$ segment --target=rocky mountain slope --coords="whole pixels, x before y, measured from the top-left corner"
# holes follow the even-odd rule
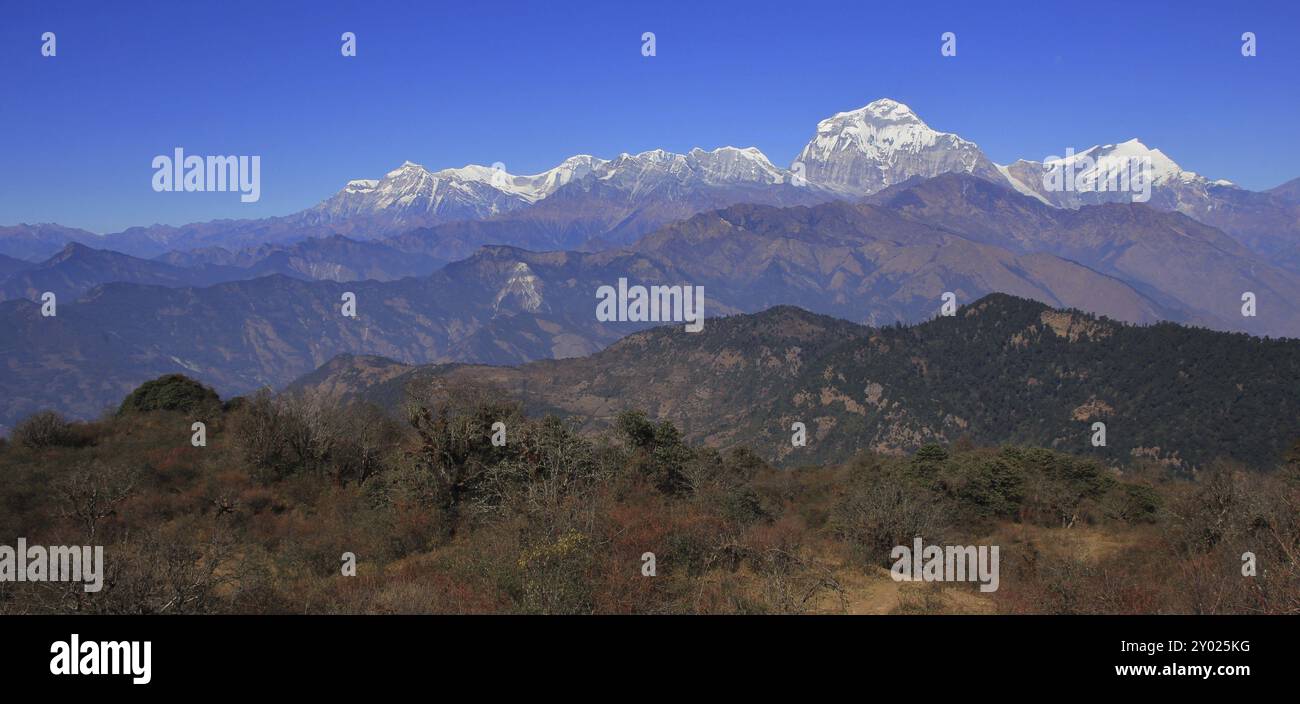
[[[1288,302],[1300,299],[1300,276],[1253,252],[1222,232],[1179,213],[1163,211],[1145,204],[1112,203],[1069,209],[1054,208],[990,182],[960,174],[946,174],[930,180],[905,184],[876,194],[869,201],[920,222],[1019,253],[1050,253],[1126,282],[1169,309],[1166,319],[1223,329],[1275,335],[1300,336],[1300,317]],[[1254,318],[1242,316],[1242,294],[1252,292],[1261,303]],[[1081,304],[1082,310],[1102,310],[1093,305]]]

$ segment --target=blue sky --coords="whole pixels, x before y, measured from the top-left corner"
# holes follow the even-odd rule
[[[102,232],[138,225],[278,215],[309,207],[356,178],[376,178],[408,159],[432,168],[501,161],[514,174],[541,171],[577,152],[605,156],[654,148],[757,146],[779,165],[788,165],[823,117],[887,96],[907,103],[932,126],[974,140],[999,164],[1137,136],[1192,170],[1261,190],[1300,175],[1300,2],[1145,2],[888,2],[493,2],[6,2],[0,11],[0,225],[51,221]],[[150,160],[179,146],[191,154],[261,155],[262,200],[243,205],[233,193],[154,193]],[[40,57],[40,35],[47,30],[57,34],[58,57]],[[357,33],[358,57],[340,57],[340,34]],[[957,57],[939,57],[940,34],[957,33]],[[1256,32],[1259,56],[1242,58],[1240,35]],[[657,35],[657,57],[641,57],[641,33]]]

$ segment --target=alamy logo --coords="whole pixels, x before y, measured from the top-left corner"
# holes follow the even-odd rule
[[[1132,202],[1146,202],[1150,199],[1153,174],[1151,158],[1146,156],[1104,156],[1095,159],[1087,154],[1077,155],[1072,148],[1066,150],[1066,157],[1049,156],[1043,162],[1042,188],[1050,192],[1130,192]]]
[[[260,198],[260,156],[185,156],[183,149],[178,147],[172,156],[162,155],[155,156],[151,164],[155,171],[152,181],[152,187],[155,192],[218,192],[237,191],[241,193],[240,200],[245,203],[257,202]]]
[[[997,590],[999,585],[999,546],[953,546],[923,545],[922,537],[916,537],[912,547],[897,546],[891,550],[890,557],[896,561],[891,570],[891,577],[896,581],[959,582],[963,581],[980,582],[980,592],[992,592]]]
[[[702,331],[704,322],[704,292],[702,286],[670,286],[654,285],[649,287],[638,285],[629,287],[626,278],[619,278],[617,288],[608,285],[600,286],[595,293],[599,301],[596,308],[596,319],[602,322],[686,322],[685,330],[692,333]]]
[[[53,655],[50,662],[50,672],[55,675],[130,675],[134,684],[148,684],[151,680],[151,641],[91,641],[81,642],[79,634],[73,633],[68,641],[56,641],[51,644],[50,651]]]
[[[93,593],[101,590],[104,573],[103,568],[103,546],[28,546],[25,538],[19,537],[16,548],[6,545],[0,545],[0,582],[84,582],[84,592]]]

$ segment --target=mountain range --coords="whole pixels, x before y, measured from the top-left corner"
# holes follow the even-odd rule
[[[1071,156],[995,164],[971,140],[932,128],[905,104],[882,98],[865,106],[824,119],[789,168],[779,168],[757,149],[728,147],[677,154],[661,150],[621,155],[608,160],[588,155],[572,156],[549,170],[533,175],[513,175],[500,166],[469,166],[432,171],[409,161],[378,179],[354,179],[325,201],[295,214],[257,220],[227,220],[178,226],[137,227],[103,236],[55,225],[20,225],[0,228],[0,254],[27,260],[46,258],[72,242],[147,258],[174,252],[218,248],[232,251],[342,234],[354,239],[389,239],[400,249],[429,254],[445,260],[464,258],[481,244],[504,244],[528,248],[596,250],[627,245],[654,229],[696,213],[740,203],[810,205],[836,198],[857,199],[915,179],[962,172],[994,182],[1058,208],[1133,200],[1129,192],[1049,189],[1044,180],[1044,167],[1109,159],[1145,159],[1150,164],[1152,183],[1149,203],[1158,209],[1179,212],[1224,231],[1252,251],[1284,267],[1300,270],[1300,207],[1293,182],[1266,192],[1253,192],[1185,170],[1158,149],[1149,148],[1139,140],[1091,147]]]
[[[1263,336],[1300,337],[1300,278],[1300,179],[1259,194],[1193,174],[1137,140],[1085,150],[1072,158],[1147,158],[1153,170],[1150,201],[1135,202],[1126,194],[1047,190],[1042,161],[995,165],[969,140],[930,128],[907,105],[884,99],[824,120],[789,169],[779,168],[757,149],[725,147],[678,154],[657,150],[608,159],[578,155],[539,175],[515,176],[499,166],[433,170],[408,162],[378,179],[358,179],[307,211],[275,218],[134,228],[104,236],[56,225],[0,226],[0,341],[7,363],[0,371],[0,428],[44,407],[92,417],[149,377],[172,372],[191,374],[227,395],[287,384],[340,354],[379,354],[406,365],[453,362],[516,365],[544,359],[588,356],[653,323],[602,323],[594,314],[596,289],[624,278],[640,284],[703,286],[708,316],[753,313],[784,304],[874,327],[934,318],[946,292],[962,304],[999,292],[1142,326],[1167,321]],[[46,290],[58,294],[58,316],[43,318],[36,302]],[[345,318],[339,308],[345,291],[357,295],[357,318]],[[1243,315],[1246,294],[1253,296],[1256,315]]]
[[[308,280],[351,281],[369,279],[384,281],[410,276],[427,275],[443,265],[444,261],[425,255],[397,250],[378,242],[354,240],[338,235],[326,238],[313,238],[288,244],[267,244],[235,252],[217,248],[168,253],[151,260],[72,242],[44,261],[35,263],[4,257],[0,261],[0,301],[23,298],[38,301],[44,292],[53,292],[61,301],[70,301],[104,283],[127,283],[171,287],[199,287],[278,274]]]
[[[1300,340],[1267,340],[1170,324],[1134,326],[1003,294],[993,294],[958,309],[956,314],[909,327],[868,327],[786,306],[712,320],[703,332],[691,335],[671,326],[636,333],[589,357],[535,362],[515,367],[463,365],[411,366],[375,356],[341,356],[289,386],[289,393],[315,388],[348,401],[364,400],[396,410],[411,383],[424,390],[474,384],[523,401],[528,411],[574,417],[592,430],[610,426],[620,411],[640,408],[656,419],[672,421],[692,440],[720,447],[746,445],[773,461],[788,465],[839,461],[857,451],[902,452],[965,437],[978,444],[1027,443],[1100,458],[1114,464],[1151,460],[1185,471],[1223,458],[1262,468],[1273,466],[1300,432],[1293,422],[1300,410]],[[794,422],[806,425],[807,446],[792,443]],[[1106,424],[1105,445],[1093,445],[1096,421]]]
[[[23,299],[0,303],[0,342],[10,364],[0,371],[0,386],[8,391],[0,409],[1,424],[48,405],[90,416],[146,378],[170,372],[188,373],[228,394],[281,386],[339,354],[380,354],[404,363],[461,362],[509,364],[590,354],[651,323],[607,323],[595,317],[595,290],[625,277],[644,285],[702,285],[708,316],[761,310],[784,303],[874,326],[932,318],[947,291],[964,303],[997,291],[1144,325],[1165,319],[1270,335],[1300,329],[1300,320],[1285,302],[1300,296],[1297,275],[1268,265],[1219,232],[1186,217],[1137,204],[1104,204],[1063,212],[976,176],[950,174],[881,191],[873,203],[836,200],[813,206],[780,207],[745,204],[699,214],[660,229],[623,250],[537,252],[506,246],[487,246],[424,277],[343,282],[274,275],[199,287],[170,288],[142,280],[94,286],[78,300],[64,299],[55,318],[43,318],[36,303]],[[1258,295],[1260,315],[1246,318],[1238,312],[1243,289]],[[342,294],[351,291],[357,297],[357,318],[341,315]]]

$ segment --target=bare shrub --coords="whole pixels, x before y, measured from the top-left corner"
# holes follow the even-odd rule
[[[369,404],[343,405],[337,396],[313,389],[301,393],[274,397],[264,390],[242,404],[234,428],[236,443],[243,457],[253,470],[254,476],[264,482],[276,481],[297,473],[306,472],[328,476],[337,483],[365,481],[380,471],[388,457],[396,451],[401,438],[400,426],[379,409]]]
[[[50,447],[76,445],[78,439],[71,423],[55,412],[46,410],[33,414],[18,424],[13,431],[13,439],[15,443],[31,449],[42,449]]]
[[[119,463],[107,463],[96,460],[89,462],[81,462],[66,476],[56,482],[55,489],[62,498],[62,514],[80,529],[89,540],[93,541],[103,521],[116,514],[120,506],[135,491],[138,474],[136,470]]]

